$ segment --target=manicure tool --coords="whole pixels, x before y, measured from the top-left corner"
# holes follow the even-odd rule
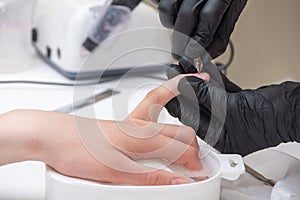
[[[266,185],[274,187],[276,183],[277,182],[272,179],[269,179],[264,176],[248,165],[246,163],[245,166],[246,172],[247,172],[253,176],[257,179],[262,182]]]
[[[88,97],[78,101],[72,103],[54,110],[56,112],[66,113],[70,113],[76,110],[78,110],[82,108],[96,103],[99,102],[99,101],[112,96],[121,92],[110,90],[112,89],[108,89],[95,95],[95,96]]]

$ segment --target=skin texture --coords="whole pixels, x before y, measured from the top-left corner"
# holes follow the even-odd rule
[[[169,172],[145,167],[135,161],[139,159],[162,158],[167,160],[171,163],[180,164],[193,171],[199,171],[202,167],[198,156],[199,150],[194,130],[187,126],[167,125],[156,123],[159,114],[164,105],[178,94],[177,87],[178,81],[185,75],[181,75],[166,82],[157,88],[149,92],[145,98],[125,120],[119,122],[87,119],[66,114],[33,110],[16,110],[0,115],[0,165],[4,165],[28,160],[41,161],[45,163],[62,174],[73,177],[109,183],[140,185],[163,185],[188,183],[185,178]],[[97,129],[92,128],[96,123]]]

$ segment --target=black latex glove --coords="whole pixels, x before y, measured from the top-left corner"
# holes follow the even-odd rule
[[[182,57],[191,58],[202,57],[206,57],[207,51],[212,59],[217,57],[224,53],[227,47],[231,34],[234,30],[235,24],[247,2],[247,0],[152,0],[158,4],[159,13],[162,24],[166,27],[174,29],[173,40],[173,52],[174,58],[178,60]],[[183,38],[179,32],[187,36]],[[187,67],[182,63],[184,69]]]
[[[132,10],[143,0],[113,0],[111,4],[112,5],[117,5],[126,6],[130,8]]]
[[[203,139],[209,136],[208,140],[220,151],[224,153],[238,153],[244,156],[255,151],[265,148],[275,146],[283,142],[295,141],[300,142],[300,83],[292,82],[286,82],[279,85],[272,85],[259,88],[255,90],[244,90],[233,93],[220,88],[202,80],[196,77],[185,77],[179,83],[178,88],[181,93],[178,99],[174,99],[166,106],[171,115],[177,117],[186,125],[193,127],[199,136]],[[196,111],[195,106],[200,106],[200,115]],[[198,100],[197,102],[191,97],[196,94]],[[209,122],[214,119],[214,124]],[[181,108],[178,106],[180,101]]]

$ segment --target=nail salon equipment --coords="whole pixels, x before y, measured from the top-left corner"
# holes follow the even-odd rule
[[[251,200],[255,199],[264,200],[296,200],[300,199],[299,185],[300,183],[300,154],[299,156],[300,145],[296,143],[290,143],[286,144],[282,144],[276,148],[272,148],[259,151],[244,157],[244,162],[253,168],[261,174],[276,181],[276,185],[272,186],[268,185],[247,173],[241,176],[235,183],[224,180],[222,184],[222,195],[223,199],[232,199]]]
[[[227,72],[227,71],[229,67],[232,63],[235,55],[235,50],[234,45],[232,40],[229,40],[229,47],[228,45],[229,51],[229,58],[227,62],[225,63],[219,62],[215,62],[215,64],[218,70],[222,71],[226,76]],[[198,73],[200,73],[202,70],[204,66],[204,62],[203,64],[201,57],[197,57],[193,59],[193,63]]]
[[[114,91],[110,89],[109,89],[95,95],[95,96],[85,98],[81,100],[77,101],[74,102],[68,105],[62,107],[55,110],[54,110],[55,112],[70,113],[74,111],[78,110],[85,107],[96,103],[104,99],[112,96],[119,93],[118,91]]]
[[[276,185],[276,181],[273,180],[265,177],[265,176],[258,172],[254,169],[248,165],[246,163],[245,166],[246,172],[250,174],[257,179],[267,185],[274,187]]]
[[[117,29],[124,29],[125,24],[130,20],[130,15],[133,10],[138,6],[141,1],[142,0],[124,0],[122,1],[118,0],[114,0],[109,4],[111,5],[107,5],[106,11],[104,12],[103,16],[99,16],[97,23],[95,24],[87,38],[83,44],[83,46],[86,50],[91,52],[102,42],[113,33],[117,32]]]
[[[126,8],[126,6],[115,5],[111,6],[111,1],[101,0],[39,0],[36,4],[33,15],[33,25],[32,38],[33,44],[40,57],[63,75],[71,79],[88,79],[97,78],[100,76],[113,76],[122,74],[135,67],[137,73],[144,73],[163,70],[162,64],[169,63],[172,59],[170,53],[162,53],[160,49],[166,49],[165,46],[171,46],[169,38],[171,34],[170,31],[159,31],[163,28],[160,22],[157,12],[151,7],[135,0],[136,4],[130,8]],[[87,44],[87,39],[98,39],[99,45],[91,52],[84,48]],[[143,38],[136,30],[151,29]],[[97,30],[97,23],[100,23],[101,31]],[[108,17],[101,21],[103,16]]]

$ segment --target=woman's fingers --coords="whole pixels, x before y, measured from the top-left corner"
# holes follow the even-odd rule
[[[176,139],[177,140],[193,147],[198,150],[199,149],[195,131],[190,127],[186,126],[182,126],[169,124],[163,124],[136,119],[137,120],[131,121],[119,122],[115,122],[115,125],[126,135],[136,139],[149,139],[158,135],[163,135],[172,139]]]
[[[164,125],[164,127],[162,131],[161,130],[161,134],[170,138],[171,139],[175,139],[183,143],[191,146],[197,150],[198,151],[199,151],[199,147],[195,131],[190,127],[186,126],[170,125]]]
[[[143,185],[170,185],[183,184],[188,183],[188,179],[178,174],[163,170],[167,167],[166,162],[159,163],[155,163],[155,159],[152,163],[147,163],[152,165],[154,165],[158,168],[153,168],[136,162],[132,160],[120,152],[116,151],[109,157],[106,157],[110,160],[101,160],[97,159],[97,163],[95,165],[95,169],[91,170],[90,166],[84,173],[95,172],[97,173],[92,176],[91,180],[94,180],[104,182],[120,184]],[[95,171],[98,167],[99,170]]]
[[[194,171],[201,168],[198,156],[198,151],[194,148],[175,139],[159,134],[147,139],[134,138],[133,136],[129,136],[121,131],[120,127],[116,126],[116,122],[100,121],[103,123],[97,123],[99,121],[55,113],[48,113],[44,115],[39,115],[41,120],[45,120],[55,122],[56,126],[42,126],[48,128],[42,130],[47,132],[45,139],[52,142],[45,142],[49,145],[45,146],[42,160],[62,174],[73,177],[103,182],[139,185],[174,184],[187,182],[185,179],[178,175],[160,170],[155,170],[143,166],[130,159],[125,150],[138,153],[142,156],[152,154],[153,158],[167,159],[174,163],[181,164]],[[136,128],[135,131],[142,131],[142,128]],[[173,127],[169,129],[161,129],[166,130],[173,131]],[[41,133],[38,128],[37,132]]]
[[[156,122],[159,115],[159,114],[164,106],[169,100],[178,95],[178,92],[177,87],[172,87],[172,85],[177,85],[180,79],[177,76],[154,89],[149,92],[146,96],[138,105],[134,110],[129,116],[129,119],[139,119],[148,121],[152,121]]]
[[[62,174],[73,177],[106,183],[140,185],[159,185],[182,184],[189,182],[185,178],[179,175],[158,169],[151,168],[140,164],[134,161],[117,150],[106,146],[99,147],[99,151],[95,152],[87,151],[79,142],[75,142],[72,149],[66,149],[62,152],[58,152],[53,162],[48,163],[49,165]]]
[[[198,154],[199,150],[194,131],[191,128],[183,126],[167,125],[152,123],[144,125],[140,119],[136,124],[132,124],[127,121],[123,122],[103,121],[99,121],[99,127],[109,143],[115,148],[134,159],[142,159],[161,158],[166,159],[171,163],[181,164],[192,170],[200,170],[202,167],[200,163]],[[96,139],[90,138],[89,143],[98,143]],[[90,144],[90,146],[98,146],[94,145]]]
[[[128,117],[127,120],[134,119],[139,119],[148,121],[152,121],[156,122],[159,115],[162,109],[168,102],[179,94],[179,92],[177,88],[179,82],[181,78],[188,76],[195,76],[204,80],[208,81],[211,77],[206,73],[201,73],[197,74],[181,74],[167,81],[161,85],[154,89],[149,92],[146,96]]]
[[[98,121],[99,126],[101,132],[103,132],[107,140],[116,147],[120,148],[125,147],[131,149],[138,149],[134,152],[139,151],[140,147],[145,148],[144,142],[152,142],[154,143],[147,147],[148,150],[153,149],[157,149],[161,147],[155,141],[159,136],[163,136],[167,137],[171,140],[176,140],[192,147],[198,151],[199,149],[195,131],[191,127],[168,124],[162,124],[140,120],[135,120],[133,124],[127,121],[120,122],[110,121]],[[131,144],[130,146],[124,144]]]
[[[137,154],[138,157],[143,158],[149,159],[156,158],[163,158],[169,161],[169,164],[175,164],[182,165],[188,169],[192,171],[199,171],[203,168],[202,167],[199,157],[199,153],[198,149],[195,148],[190,145],[185,144],[175,139],[172,139],[168,137],[164,136],[160,136],[157,140],[156,144],[152,143],[148,144],[151,148],[151,144],[152,144],[152,150],[155,149],[154,151],[149,151],[145,150],[148,152],[141,154]]]
[[[147,186],[160,185],[171,185],[184,184],[189,183],[187,179],[177,174],[166,171],[162,169],[156,169],[149,167],[147,167],[141,164],[135,163],[131,166],[138,170],[134,171],[136,172],[132,172],[116,171],[112,172],[112,176],[108,180],[108,182],[112,181],[113,183],[117,183],[124,184],[124,182],[131,185]],[[100,172],[99,177],[103,176],[104,175]]]

